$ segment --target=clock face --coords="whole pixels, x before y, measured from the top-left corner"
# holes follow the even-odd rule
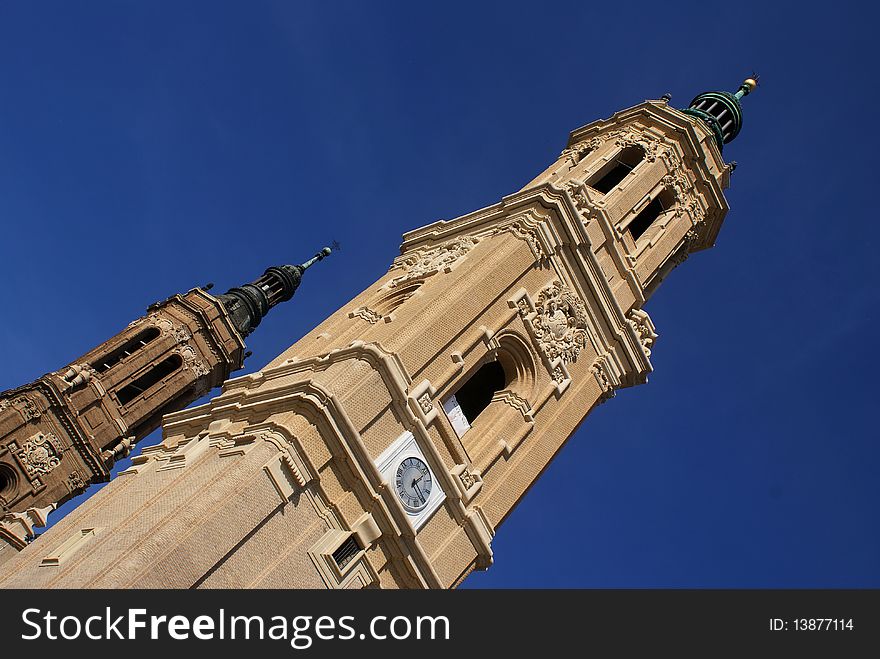
[[[406,457],[399,465],[396,472],[395,487],[397,493],[405,507],[413,511],[418,511],[424,508],[427,504],[433,485],[431,474],[425,462],[417,457]]]

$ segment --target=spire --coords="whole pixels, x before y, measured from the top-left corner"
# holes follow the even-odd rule
[[[228,311],[236,327],[243,337],[249,335],[271,308],[292,298],[300,284],[303,273],[311,266],[327,257],[332,251],[329,247],[325,247],[310,259],[299,265],[282,265],[268,268],[261,277],[254,281],[231,289],[218,297]]]
[[[723,145],[733,140],[741,130],[743,119],[741,99],[753,91],[758,85],[758,76],[754,75],[744,81],[735,93],[723,91],[714,91],[701,93],[692,100],[688,108],[681,112],[699,118],[712,130],[719,150],[723,150]]]

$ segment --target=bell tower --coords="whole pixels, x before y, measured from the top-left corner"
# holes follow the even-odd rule
[[[329,247],[302,265],[269,268],[260,279],[217,296],[208,293],[209,285],[149,306],[146,315],[132,322],[126,329],[65,367],[18,388],[0,393],[0,540],[21,549],[36,526],[45,525],[45,515],[56,506],[85,490],[89,484],[109,480],[113,463],[130,453],[132,446],[158,427],[163,414],[182,409],[227,379],[231,372],[241,368],[246,355],[244,340],[271,307],[292,297],[306,268],[329,254]]]
[[[733,168],[722,159],[722,146],[736,137],[742,122],[740,99],[757,85],[749,78],[735,94],[715,92],[698,96],[686,110],[673,109],[666,99],[646,102],[575,130],[560,157],[526,186],[491,206],[450,221],[439,221],[408,233],[388,272],[257,373],[228,381],[221,394],[203,406],[165,416],[163,443],[143,450],[133,467],[10,561],[0,587],[455,587],[472,571],[492,564],[492,538],[501,523],[592,409],[612,397],[617,389],[645,383],[657,334],[644,305],[655,289],[689,254],[713,246],[728,208],[723,195]]]

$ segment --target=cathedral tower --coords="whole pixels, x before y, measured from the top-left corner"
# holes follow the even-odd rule
[[[739,100],[756,86],[750,78],[735,93],[700,94],[686,110],[672,109],[666,100],[649,101],[574,131],[560,157],[525,187],[492,206],[449,221],[439,221],[404,235],[401,252],[386,274],[258,372],[226,382],[222,394],[202,406],[165,416],[163,442],[145,449],[129,470],[7,563],[0,587],[454,587],[472,571],[492,564],[492,538],[501,523],[592,408],[613,396],[616,389],[646,382],[656,332],[643,306],[654,290],[691,253],[713,246],[728,207],[723,195],[732,168],[722,160],[721,147],[735,137],[743,121]]]
[[[149,306],[147,315],[134,321],[123,331],[65,367],[22,387],[0,393],[0,539],[18,549],[24,546],[35,525],[43,526],[48,510],[85,490],[89,484],[108,480],[115,461],[128,455],[133,445],[158,427],[163,414],[182,409],[227,379],[231,372],[241,368],[246,354],[244,340],[271,307],[292,297],[306,268],[330,253],[328,248],[303,265],[271,267],[258,280],[218,296],[209,295],[209,285]]]

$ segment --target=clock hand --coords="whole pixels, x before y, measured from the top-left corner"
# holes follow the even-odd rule
[[[415,481],[413,483],[413,487],[414,487],[418,495],[421,502],[423,503],[425,502],[425,498]]]

